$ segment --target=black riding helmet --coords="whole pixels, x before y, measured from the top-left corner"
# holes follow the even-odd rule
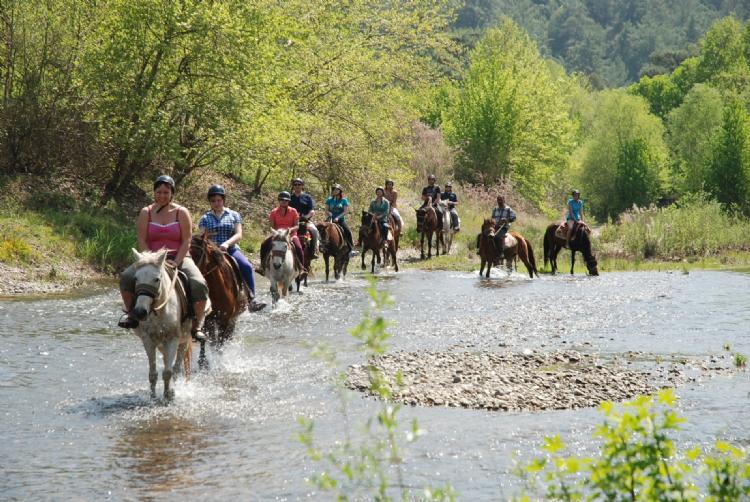
[[[174,179],[170,176],[166,175],[160,175],[154,182],[153,187],[155,191],[159,185],[164,184],[168,185],[171,189],[172,193],[176,191]]]
[[[225,190],[223,186],[219,184],[213,184],[209,189],[207,194],[207,198],[211,199],[210,198],[215,195],[219,195],[223,197],[225,199],[226,198],[226,194]]]
[[[292,201],[291,200],[291,196],[289,192],[287,191],[283,191],[278,194],[278,200]]]

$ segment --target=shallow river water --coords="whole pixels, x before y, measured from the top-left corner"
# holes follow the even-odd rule
[[[289,500],[322,498],[304,479],[316,471],[297,439],[299,417],[314,418],[316,439],[324,446],[344,437],[346,427],[325,365],[311,355],[311,346],[323,341],[335,351],[343,365],[363,362],[347,329],[355,325],[368,302],[365,279],[355,274],[345,282],[324,284],[318,280],[271,311],[242,315],[235,339],[222,354],[211,353],[212,370],[194,375],[191,382],[177,381],[175,402],[168,406],[149,400],[146,357],[139,339],[115,326],[119,304],[114,287],[71,298],[0,301],[0,500],[148,500],[176,496],[191,499]],[[607,273],[598,278],[559,276],[530,280],[519,275],[480,280],[473,274],[410,271],[379,276],[378,282],[397,302],[385,315],[392,323],[391,350],[505,351],[575,349],[607,357],[628,351],[703,357],[722,353],[725,342],[738,352],[750,355],[750,274],[730,272],[651,273]],[[520,485],[511,471],[515,457],[530,459],[546,435],[558,434],[578,452],[591,449],[590,433],[601,417],[594,409],[532,413],[509,413],[447,408],[403,407],[399,419],[406,425],[415,417],[426,434],[407,448],[404,470],[408,486],[451,483],[463,500],[504,500]],[[677,389],[680,413],[689,420],[680,438],[685,443],[709,444],[717,437],[750,446],[750,371],[700,379]],[[349,405],[351,423],[372,413],[376,403],[355,393]]]

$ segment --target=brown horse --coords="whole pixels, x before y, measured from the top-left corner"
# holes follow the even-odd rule
[[[387,268],[390,257],[393,261],[395,271],[398,272],[397,253],[397,246],[391,229],[391,239],[382,239],[382,237],[380,225],[372,213],[366,211],[362,211],[360,234],[362,269],[366,269],[365,260],[365,255],[368,250],[372,250],[373,254],[371,262],[371,273],[374,273],[376,259],[380,264],[380,252],[383,251],[383,266]],[[389,218],[389,222],[392,222],[392,218]]]
[[[479,240],[480,269],[479,274],[481,278],[486,264],[486,273],[485,277],[489,278],[492,266],[498,258],[498,254],[493,240],[495,234],[494,225],[494,221],[490,219],[485,219],[482,225]]]
[[[247,307],[249,295],[244,281],[237,265],[233,258],[223,251],[205,233],[192,237],[190,254],[203,275],[209,288],[209,296],[212,306],[212,312],[206,319],[206,331],[212,343],[221,345],[231,338],[235,328],[236,319]],[[202,358],[204,355],[204,348],[202,343],[201,350]]]
[[[434,233],[436,238],[435,242],[436,252],[436,256],[440,256],[440,244],[443,238],[443,227],[442,223],[438,218],[437,213],[434,207],[429,205],[416,210],[417,216],[417,230],[420,234],[420,255],[421,259],[425,259],[424,248],[424,244],[425,236],[427,236],[428,246],[428,251],[427,258],[431,258],[432,239]]]
[[[300,285],[302,282],[306,288],[308,285],[307,279],[308,275],[312,275],[311,264],[312,266],[312,257],[316,250],[313,249],[313,239],[307,226],[308,220],[301,218],[300,217],[297,235],[300,241],[303,251],[303,266],[306,273],[300,275],[295,279],[298,293],[300,290]]]
[[[565,239],[558,234],[558,230],[562,225],[554,223],[547,227],[544,238],[544,262],[546,267],[548,259],[551,265],[553,276],[557,271],[557,255],[562,248],[568,248],[571,252],[571,267],[570,272],[573,276],[575,261],[575,252],[580,251],[584,258],[589,274],[593,276],[599,276],[597,260],[592,251],[591,239],[590,235],[591,231],[587,225],[583,224],[578,225],[568,247]]]
[[[334,258],[334,275],[336,280],[345,277],[347,270],[349,259],[350,248],[345,239],[340,226],[335,223],[329,222],[316,224],[320,235],[320,248],[324,258],[325,266],[326,283],[329,279],[329,260],[332,255]]]
[[[485,277],[489,277],[491,265],[498,260],[505,260],[507,265],[508,273],[512,272],[513,268],[513,260],[520,259],[526,267],[530,277],[538,276],[533,249],[529,241],[520,234],[512,231],[508,232],[505,237],[503,251],[502,255],[499,255],[494,243],[495,230],[493,220],[487,219],[483,222],[481,233],[479,237],[480,265],[480,277],[487,263],[487,271]]]

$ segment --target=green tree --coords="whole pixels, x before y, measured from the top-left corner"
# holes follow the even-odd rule
[[[457,175],[464,180],[489,184],[501,181],[511,181],[526,197],[539,204],[545,193],[545,188],[553,173],[565,169],[572,146],[572,123],[568,115],[568,106],[563,95],[567,84],[564,72],[556,72],[553,65],[543,59],[529,37],[506,17],[498,28],[490,30],[470,54],[470,66],[465,77],[456,105],[451,111],[446,122],[446,131],[449,142],[459,149]]]
[[[750,214],[750,203],[747,198],[750,194],[750,118],[744,105],[738,98],[732,98],[724,105],[722,124],[714,147],[709,169],[710,187],[720,202],[738,206],[745,214]]]
[[[696,192],[702,190],[708,182],[706,168],[711,158],[713,141],[722,122],[722,99],[720,93],[715,89],[705,84],[696,84],[685,97],[681,105],[667,115],[668,142],[675,159],[677,179],[677,185],[680,192]]]
[[[601,217],[614,216],[634,203],[643,204],[653,202],[668,189],[667,151],[664,139],[664,128],[660,119],[649,113],[646,100],[617,89],[600,93],[591,129],[591,137],[584,147],[582,165],[582,182],[593,213]],[[633,183],[626,193],[620,192]]]

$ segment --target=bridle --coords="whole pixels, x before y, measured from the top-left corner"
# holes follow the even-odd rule
[[[155,300],[163,296],[164,298],[163,302],[157,306],[151,306],[151,311],[158,314],[158,311],[165,307],[169,300],[169,294],[175,286],[179,271],[175,268],[173,275],[168,288],[164,291],[164,283],[160,281],[159,286],[157,287],[150,284],[136,284],[135,289],[135,293],[136,297],[141,296],[147,296]],[[164,270],[162,266],[160,273]]]

